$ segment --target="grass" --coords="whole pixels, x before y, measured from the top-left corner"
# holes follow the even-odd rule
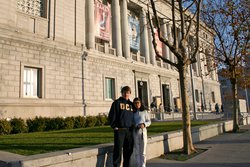
[[[63,130],[44,132],[26,133],[11,135],[6,135],[0,136],[0,150],[14,153],[24,155],[32,155],[36,154],[56,151],[61,150],[76,148],[100,144],[113,142],[113,133],[112,129],[108,126],[104,126],[100,127],[86,128],[67,130]],[[179,121],[177,122],[153,122],[151,126],[148,129],[148,134],[151,135],[159,133],[167,132],[176,130],[181,129],[183,123]],[[215,122],[210,120],[208,121],[192,121],[192,126],[198,126]]]

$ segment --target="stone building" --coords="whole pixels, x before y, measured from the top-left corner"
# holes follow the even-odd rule
[[[122,86],[129,85],[132,89],[132,98],[139,96],[147,107],[155,99],[164,105],[165,110],[180,108],[179,102],[180,96],[178,81],[178,74],[174,68],[155,58],[151,42],[152,38],[146,26],[147,22],[145,15],[147,11],[146,5],[143,0],[69,0],[9,0],[0,2],[0,118],[10,118],[17,117],[28,118],[38,116],[54,117],[59,116],[94,115],[108,112],[112,101],[120,96],[120,90]],[[198,57],[198,62],[192,68],[194,75],[196,100],[199,109],[203,100],[207,106],[221,103],[220,87],[216,71],[210,70],[211,62],[209,57],[213,54],[213,32],[201,23],[201,49],[203,50]],[[161,1],[158,6],[160,18],[168,17],[171,11],[169,3]],[[162,46],[162,56],[174,59],[173,55],[166,46]],[[163,25],[163,33],[171,40],[171,25]],[[192,96],[191,90],[189,85],[190,98]],[[192,106],[192,97],[189,104]]]

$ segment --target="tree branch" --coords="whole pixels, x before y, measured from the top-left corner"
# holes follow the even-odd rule
[[[177,67],[177,64],[172,62],[173,61],[171,61],[167,59],[162,57],[157,49],[157,45],[154,32],[154,30],[151,20],[150,22],[150,28],[153,40],[154,41],[152,41],[156,56],[159,58],[160,58],[165,62],[175,67]],[[147,16],[148,14],[148,18],[150,18],[150,14],[148,11]]]
[[[191,57],[191,63],[195,63],[196,61],[196,55],[199,49],[199,38],[200,22],[200,14],[201,4],[202,0],[199,0],[198,2],[197,11],[196,26],[196,30],[195,34],[196,38],[196,47],[194,52]]]
[[[158,34],[159,40],[169,47],[169,48],[174,54],[177,58],[178,59],[182,57],[178,52],[174,46],[175,45],[171,45],[169,41],[167,39],[163,38],[161,31],[159,20],[157,13],[157,11],[155,5],[154,0],[151,0],[151,4],[153,12],[155,19],[156,26]],[[148,15],[149,13],[149,5],[148,7]],[[149,16],[149,20],[151,20],[150,15]],[[152,28],[154,29],[152,24],[151,30],[152,30]],[[154,32],[153,31],[152,36],[154,36]],[[149,23],[153,24],[151,22]]]

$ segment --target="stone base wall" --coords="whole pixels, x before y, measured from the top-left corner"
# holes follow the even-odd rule
[[[104,166],[108,167],[112,166],[112,158],[113,144],[104,144],[100,145],[86,148],[80,148],[50,153],[30,156],[20,159],[20,161],[12,162],[8,162],[11,167],[45,167],[66,167],[70,166],[75,167],[84,166],[95,167]],[[182,131],[174,131],[159,135],[156,135],[148,138],[147,155],[147,159],[150,159],[158,157],[163,154],[183,147],[182,135]],[[192,129],[192,137],[194,142],[198,142],[215,136],[225,132],[231,131],[233,128],[233,120],[224,122],[197,127]]]

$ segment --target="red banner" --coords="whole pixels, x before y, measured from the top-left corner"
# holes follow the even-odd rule
[[[158,32],[156,28],[154,28],[155,38],[157,46],[157,50],[162,57],[162,43],[159,39],[159,37]]]
[[[101,3],[97,0],[95,2],[95,27],[92,27],[96,29],[96,37],[101,38],[101,39],[109,41],[110,39],[110,30],[111,18],[111,14],[110,5],[105,5]]]

